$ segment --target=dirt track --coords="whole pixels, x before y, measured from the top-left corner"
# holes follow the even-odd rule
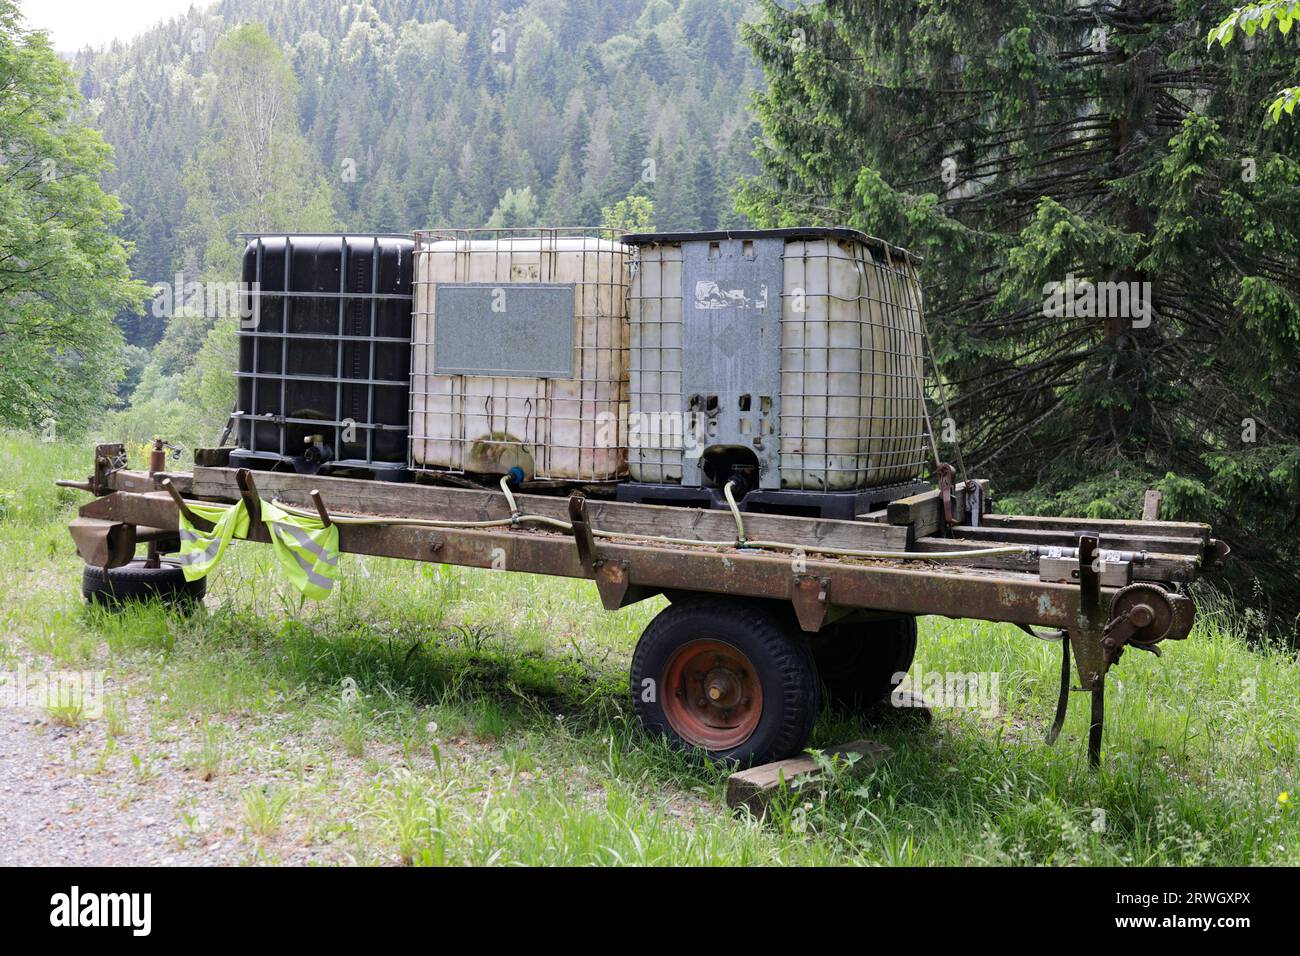
[[[0,709],[0,865],[194,865],[234,863],[246,854],[235,842],[202,839],[205,823],[216,818],[220,801],[216,794],[204,794],[202,782],[165,773],[141,781],[115,761],[97,772],[95,753],[104,746],[103,733],[93,722],[78,728],[67,728],[33,710]],[[187,810],[196,826],[184,823],[178,807],[193,802]],[[77,753],[80,766],[72,765],[72,753]]]

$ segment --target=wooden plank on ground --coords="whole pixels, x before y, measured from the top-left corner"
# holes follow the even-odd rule
[[[260,495],[311,509],[310,490],[319,489],[327,506],[341,513],[463,521],[477,521],[509,518],[510,510],[503,494],[497,491],[272,472],[252,473]],[[587,503],[587,516],[593,528],[702,541],[735,541],[736,525],[730,512],[591,499]],[[744,514],[747,538],[787,542],[808,547],[822,546],[857,549],[906,550],[910,537],[909,528],[849,521],[761,514]],[[201,498],[230,501],[239,498],[234,469],[195,467],[192,494]],[[568,496],[515,494],[521,511],[568,521]]]
[[[780,789],[798,778],[807,776],[817,771],[818,765],[812,756],[801,756],[765,764],[732,774],[727,781],[726,802],[731,809],[746,805],[756,816],[763,813],[767,803]],[[887,746],[877,742],[861,739],[824,750],[826,757],[838,756],[845,758],[855,754],[860,758],[851,766],[850,773],[864,773],[875,767],[893,751]]]

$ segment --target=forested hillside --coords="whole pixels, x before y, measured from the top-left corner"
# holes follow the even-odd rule
[[[749,91],[758,76],[739,37],[739,22],[750,5],[739,0],[380,0],[343,5],[290,0],[224,0],[156,27],[130,43],[77,55],[75,64],[92,116],[116,155],[116,170],[105,183],[126,205],[119,233],[134,243],[133,271],[146,281],[171,281],[180,269],[190,278],[230,266],[235,231],[343,228],[361,231],[403,231],[434,226],[599,224],[602,209],[635,192],[654,202],[653,225],[672,230],[741,223],[732,211],[729,186],[750,170],[755,127],[746,114]],[[233,141],[230,93],[251,71],[282,94],[277,126],[280,159],[268,173],[266,206],[253,209],[232,181],[250,174]],[[160,341],[165,322],[148,312],[121,318],[129,342],[146,348]],[[235,26],[263,24],[275,49],[265,48],[251,32],[231,42]]]

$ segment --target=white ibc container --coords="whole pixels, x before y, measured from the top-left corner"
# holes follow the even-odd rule
[[[524,234],[494,229],[416,234],[412,364],[411,465],[417,470],[487,475],[504,474],[517,465],[529,480],[610,481],[626,476],[624,433],[627,409],[629,246],[578,230]]]
[[[696,486],[719,485],[738,468],[750,471],[752,488],[846,491],[914,480],[924,460],[923,336],[920,285],[907,253],[846,229],[798,229],[687,235],[641,235],[624,237],[638,249],[630,298],[631,340],[629,471],[633,481]]]

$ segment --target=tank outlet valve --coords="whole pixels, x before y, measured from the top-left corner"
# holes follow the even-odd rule
[[[334,455],[332,447],[324,442],[317,441],[308,444],[303,455],[304,459],[308,464],[315,465],[323,464],[334,459]]]

